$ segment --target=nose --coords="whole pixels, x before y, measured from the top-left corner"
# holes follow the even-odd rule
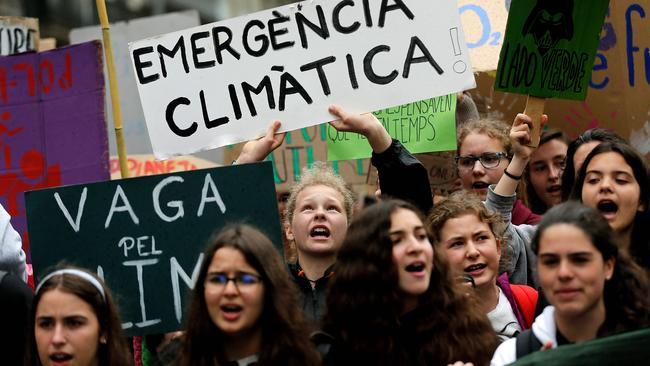
[[[408,254],[414,253],[412,254],[417,254],[423,251],[424,249],[424,245],[431,245],[427,242],[418,240],[415,236],[411,235],[410,237],[405,240],[408,240],[407,249]]]
[[[315,218],[320,219],[324,219],[326,216],[326,209],[323,207],[320,206],[315,208],[314,213]]]
[[[559,179],[561,172],[561,171],[560,167],[556,166],[555,164],[551,164],[549,170],[549,179],[553,181]]]
[[[468,241],[466,245],[467,250],[466,255],[467,258],[475,258],[479,256],[480,254],[479,250],[478,249],[475,244],[471,241]]]
[[[599,190],[602,192],[606,191],[611,192],[612,188],[612,180],[610,177],[606,176],[603,176],[599,183]]]
[[[65,344],[66,340],[65,336],[65,332],[62,325],[57,323],[54,327],[52,338],[52,344],[56,345],[60,345]]]
[[[223,293],[226,296],[234,296],[238,294],[238,289],[235,283],[235,281],[230,279],[227,282],[224,286]]]
[[[569,261],[562,260],[559,265],[558,272],[558,278],[562,281],[566,281],[570,280],[573,276],[573,272],[571,268],[571,265],[567,262]]]
[[[486,174],[485,173],[485,169],[481,163],[480,160],[476,160],[474,163],[474,167],[473,165],[472,170],[473,175],[478,175],[478,176]]]

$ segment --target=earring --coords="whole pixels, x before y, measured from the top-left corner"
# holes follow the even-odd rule
[[[107,342],[106,338],[105,336],[101,336],[99,342],[102,344],[106,344]]]

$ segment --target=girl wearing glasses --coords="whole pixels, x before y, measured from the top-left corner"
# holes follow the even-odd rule
[[[62,365],[97,366],[127,366],[133,363],[123,334],[117,308],[108,289],[98,277],[83,269],[62,265],[44,277],[36,287],[31,316],[30,338],[27,345],[26,365],[35,366]]]
[[[543,132],[540,138],[539,147],[530,155],[530,160],[524,174],[524,179],[527,199],[530,209],[536,214],[542,215],[551,207],[562,202],[562,176],[565,166],[567,156],[568,140],[565,134],[561,131],[552,129]]]
[[[499,121],[483,119],[468,122],[458,131],[458,152],[457,161],[458,173],[462,186],[466,190],[475,192],[483,202],[486,198],[489,185],[497,183],[506,170],[512,155],[512,145],[509,139],[509,126]],[[514,225],[538,223],[540,216],[533,214],[519,198],[514,204],[512,210],[512,221]]]
[[[344,243],[337,257],[336,274],[332,279],[327,300],[327,310],[323,326],[324,332],[316,334],[315,341],[324,352],[324,365],[445,365],[460,360],[472,362],[476,365],[486,365],[497,343],[497,339],[487,319],[473,300],[465,295],[459,284],[451,278],[445,258],[435,253],[421,216],[413,205],[401,201],[385,200],[368,207],[355,218],[348,230]]]
[[[213,238],[205,252],[187,316],[187,328],[180,363],[187,366],[216,365],[319,365],[319,358],[309,339],[307,325],[297,305],[296,294],[279,255],[268,238],[256,229],[246,225],[237,225],[225,229]]]

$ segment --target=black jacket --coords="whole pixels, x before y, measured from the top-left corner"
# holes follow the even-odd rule
[[[299,263],[288,264],[291,275],[299,291],[299,303],[307,320],[314,325],[316,329],[320,329],[320,323],[325,311],[326,305],[326,292],[328,281],[333,274],[331,266],[326,270],[322,277],[314,281],[315,285],[313,288],[311,282],[305,275]]]

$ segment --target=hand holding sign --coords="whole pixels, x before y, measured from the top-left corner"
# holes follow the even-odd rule
[[[340,119],[330,122],[330,125],[340,132],[352,132],[360,134],[366,137],[373,151],[377,153],[383,152],[390,146],[392,139],[386,130],[372,113],[368,113],[360,115],[347,112],[337,105],[333,105],[328,108],[331,113]]]
[[[525,1],[514,1],[510,8],[504,45],[501,51],[495,84],[495,90],[529,95],[525,114],[532,116],[534,125],[531,146],[537,146],[539,142],[539,118],[543,111],[544,104],[542,98],[554,97],[579,100],[585,99],[598,44],[600,31],[602,27],[609,2],[608,0],[539,1],[535,2]]]
[[[274,121],[268,128],[266,134],[262,137],[256,140],[252,140],[247,142],[242,149],[241,153],[235,161],[238,164],[262,161],[277,148],[283,143],[286,133],[277,133],[281,126],[281,121]]]

